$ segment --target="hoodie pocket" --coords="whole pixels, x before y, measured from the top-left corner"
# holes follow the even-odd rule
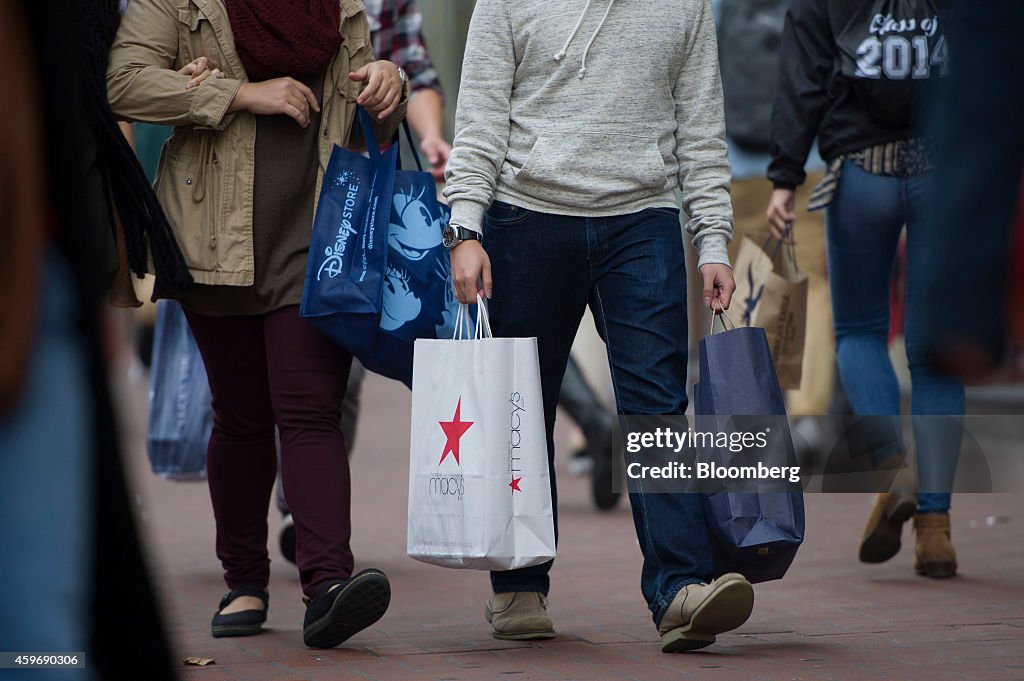
[[[666,167],[656,140],[652,137],[613,133],[552,132],[543,134],[536,141],[528,158],[516,175],[516,189],[527,196],[561,205],[590,208],[603,208],[617,206],[663,193],[667,184]]]

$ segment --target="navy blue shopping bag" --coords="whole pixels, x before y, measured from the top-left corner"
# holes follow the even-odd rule
[[[153,472],[163,478],[177,480],[197,480],[206,478],[206,452],[212,429],[211,395],[204,364],[180,304],[172,299],[158,302],[152,359],[147,436],[147,450]]]
[[[756,468],[759,464],[766,469],[797,466],[783,398],[764,329],[757,327],[741,327],[704,337],[700,343],[700,380],[695,386],[695,408],[700,432],[725,433],[738,439],[745,433],[764,435],[751,446],[700,446],[699,460],[725,469]],[[792,563],[804,536],[805,520],[802,486],[784,477],[773,481],[724,479],[718,486],[704,484],[705,513],[713,539],[716,575],[737,571],[754,583],[782,578]]]
[[[390,167],[390,180],[377,185],[381,195],[373,199],[373,226],[364,220],[352,239],[358,245],[353,249],[336,246],[330,239],[346,230],[344,219],[323,197],[349,172],[352,153],[335,147],[317,211],[305,282],[301,313],[340,345],[354,354],[369,370],[411,385],[414,341],[418,338],[451,337],[458,305],[453,293],[448,255],[442,244],[442,230],[449,218],[449,208],[437,200],[433,177],[424,170],[412,146],[419,171],[397,171],[399,147],[397,139],[386,152],[378,156],[375,164]],[[377,146],[367,114],[359,109],[370,148]],[[376,280],[373,299],[347,294],[355,289],[364,294],[369,288],[360,284]],[[350,192],[345,179],[339,183],[346,198]],[[405,132],[411,146],[411,134],[405,122]],[[322,251],[318,249],[326,241],[329,245]],[[373,237],[363,237],[372,228]]]
[[[417,166],[415,171],[397,170],[389,228],[387,266],[382,300],[381,331],[411,345],[418,338],[451,338],[455,330],[454,321],[459,308],[453,289],[448,251],[442,244],[442,231],[451,216],[449,207],[437,199],[435,179],[425,170],[414,145],[408,123],[404,121],[403,128]],[[411,349],[409,359],[411,370]]]
[[[329,326],[317,322],[339,310],[355,313],[380,312],[389,214],[398,150],[394,145],[381,152],[369,114],[359,106],[354,124],[360,127],[368,150],[368,156],[335,146],[323,179],[312,232],[304,289],[300,312],[330,334]]]

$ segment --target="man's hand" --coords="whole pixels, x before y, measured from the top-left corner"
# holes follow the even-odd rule
[[[308,127],[310,120],[310,109],[319,112],[320,108],[311,89],[301,82],[289,77],[282,77],[256,83],[243,83],[239,89],[228,110],[230,112],[244,109],[258,115],[271,115],[282,114],[290,116],[303,128]]]
[[[778,188],[773,191],[767,211],[767,218],[774,236],[789,243],[793,243],[792,228],[795,221],[795,196],[794,191],[790,189]]]
[[[401,101],[403,90],[402,81],[399,75],[398,68],[394,63],[384,60],[372,62],[353,72],[349,73],[349,77],[352,81],[367,83],[356,101],[372,113],[377,115],[378,120],[384,120],[393,113]]]
[[[486,298],[491,298],[492,288],[491,267],[489,258],[479,241],[469,240],[456,245],[450,252],[451,268],[453,279],[453,285],[457,299],[462,303],[467,304],[475,303],[479,292]]]
[[[709,263],[699,269],[703,279],[703,304],[716,312],[720,309],[729,309],[731,298],[736,288],[731,268],[725,264]]]
[[[427,159],[430,166],[430,172],[436,181],[443,181],[444,177],[445,169],[452,147],[443,137],[439,137],[426,138],[421,141],[420,147],[421,151]]]

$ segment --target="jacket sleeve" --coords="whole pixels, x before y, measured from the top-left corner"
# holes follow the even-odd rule
[[[684,65],[679,74],[673,93],[677,126],[676,139],[676,155],[679,165],[679,185],[682,195],[684,211],[689,218],[686,228],[699,252],[698,267],[712,263],[729,264],[727,245],[733,235],[733,220],[730,193],[731,174],[725,137],[724,102],[718,62],[717,40],[713,14],[709,0],[699,0]]]
[[[819,130],[828,101],[827,89],[835,57],[835,42],[827,11],[827,3],[820,0],[792,0],[786,15],[781,44],[777,85],[771,120],[771,160],[767,176],[777,188],[794,188],[804,182],[806,175],[804,168],[808,155]]]
[[[510,0],[477,0],[471,21],[464,58],[461,84],[458,99],[454,144],[447,166],[445,195],[449,200],[452,209],[451,222],[482,232],[483,215],[492,200],[499,174],[507,153],[510,128],[510,103],[516,63],[510,16]]]
[[[133,0],[121,22],[112,47],[107,73],[107,90],[112,110],[120,117],[128,120],[176,126],[189,124],[221,130],[225,128],[233,117],[227,111],[243,81],[229,78],[209,78],[191,91],[184,88],[190,77],[179,73],[174,69],[178,56],[179,17],[170,0]],[[204,55],[213,59],[216,55]]]

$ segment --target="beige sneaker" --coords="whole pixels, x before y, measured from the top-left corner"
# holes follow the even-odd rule
[[[508,640],[531,640],[550,639],[556,636],[552,621],[547,613],[547,599],[543,594],[532,592],[495,593],[489,600],[485,609],[485,616],[488,622],[492,624],[492,636],[497,639]]]
[[[658,629],[661,636],[662,652],[673,653],[696,650],[714,643],[718,634],[738,628],[747,621],[753,609],[754,595],[752,585],[739,573],[727,573],[707,584],[691,584],[680,590],[664,614]]]

